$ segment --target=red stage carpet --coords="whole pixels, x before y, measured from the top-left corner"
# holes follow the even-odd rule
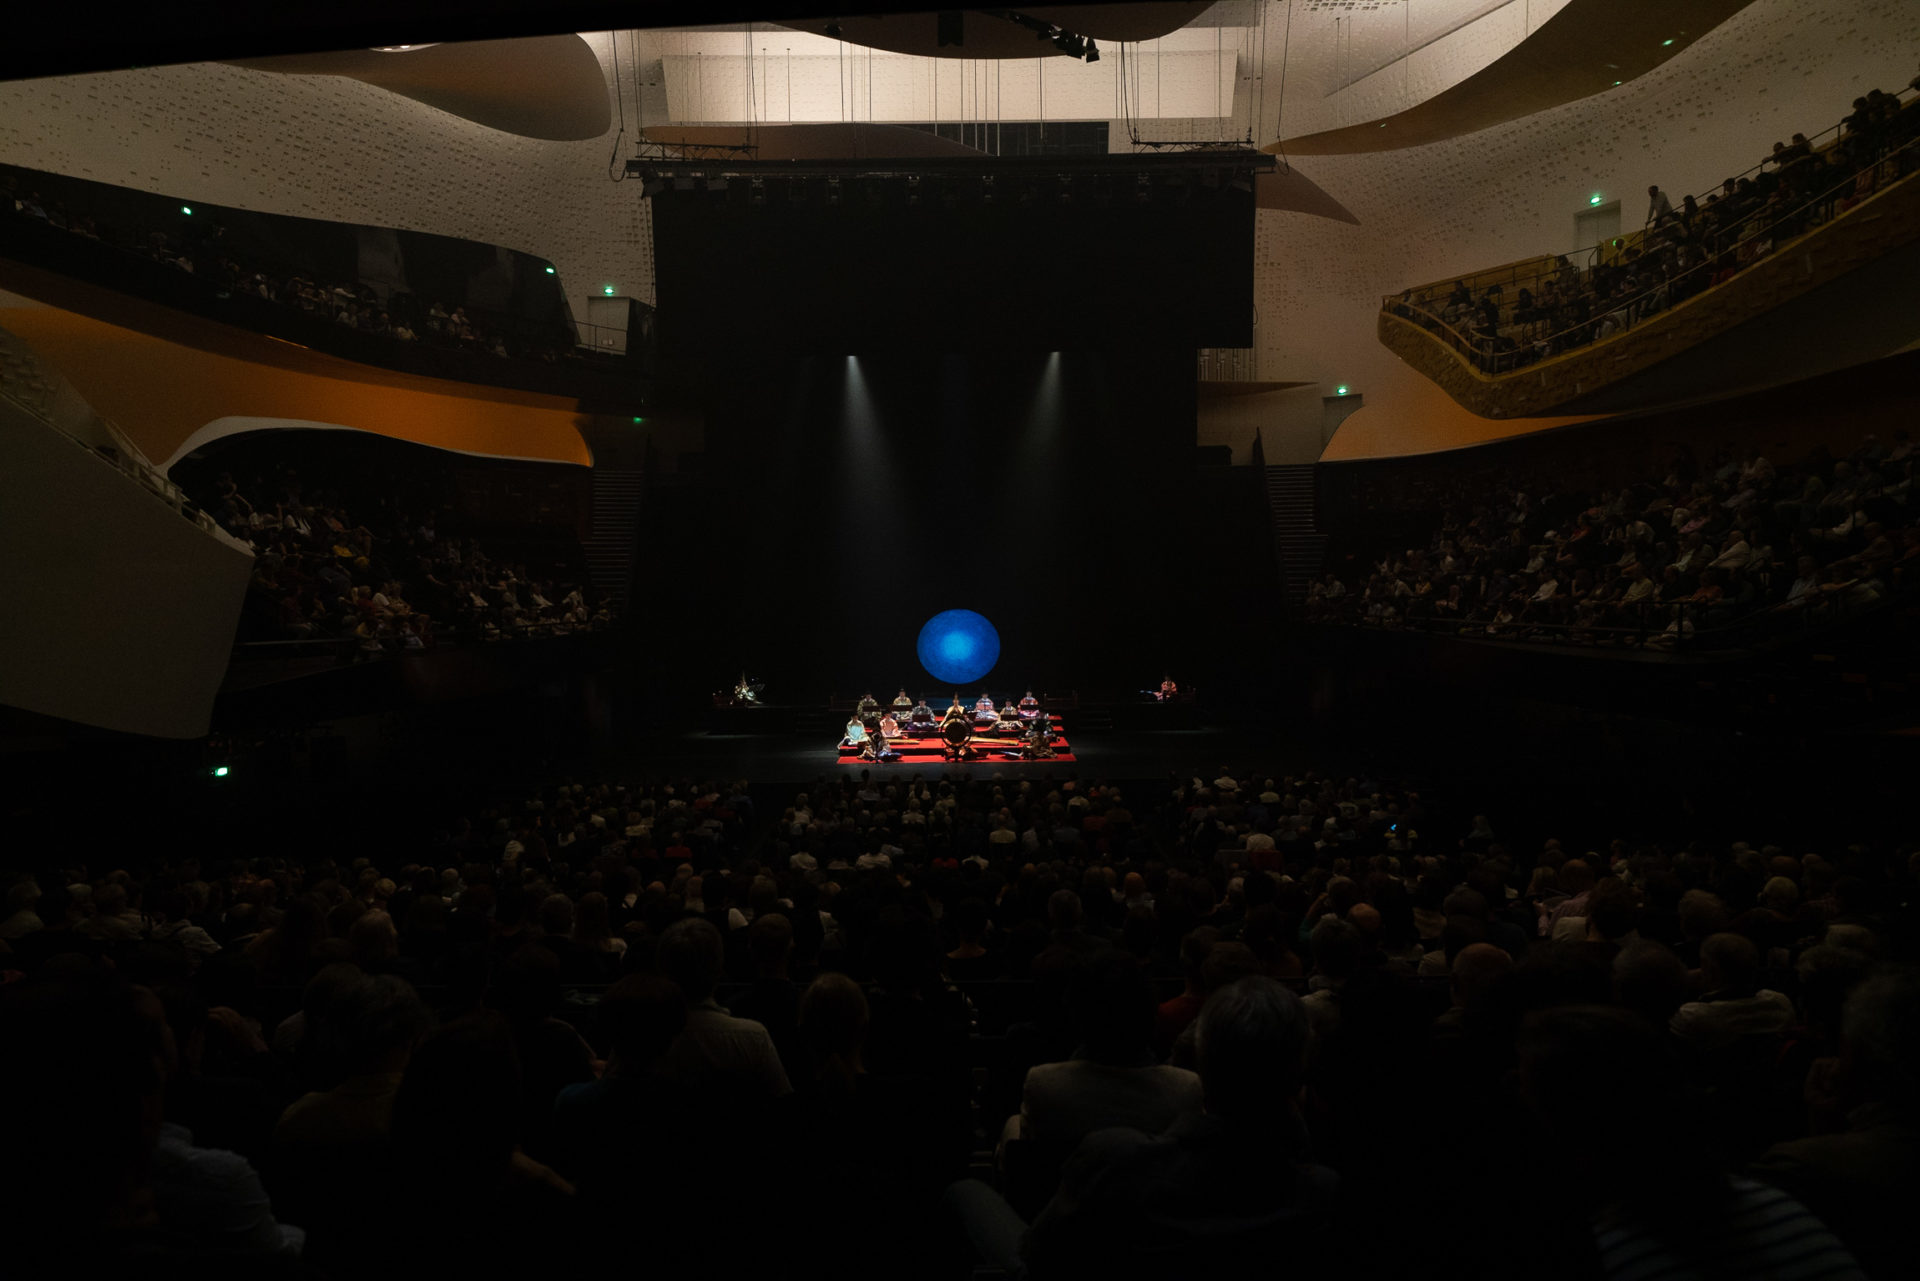
[[[897,757],[880,763],[890,765],[939,765],[945,763],[946,742],[936,734],[927,736],[908,736],[889,740],[889,746]],[[1018,739],[976,730],[966,759],[978,763],[1025,763],[1024,753],[1018,756],[1008,756],[1021,745]],[[1053,756],[1035,764],[1075,763],[1075,759],[1065,736],[1061,717],[1051,715]],[[838,751],[839,763],[848,765],[867,763],[860,760],[859,749],[841,743]],[[1018,727],[1023,734],[1027,725],[1022,722]]]

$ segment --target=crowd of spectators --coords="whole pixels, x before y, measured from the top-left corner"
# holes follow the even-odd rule
[[[230,473],[221,473],[202,505],[227,530],[255,552],[241,641],[332,641],[352,661],[434,648],[438,627],[490,640],[531,635],[556,635],[608,626],[612,612],[582,584],[531,577],[525,565],[497,561],[475,540],[442,535],[432,514],[411,516],[399,508],[379,505],[357,521],[334,491],[310,488],[293,469],[283,467],[270,479],[256,477],[255,501],[242,493]]]
[[[204,282],[222,299],[238,294],[278,304],[371,336],[509,358],[554,361],[573,353],[565,339],[541,336],[498,315],[419,298],[386,285],[360,280],[316,281],[311,274],[282,264],[255,261],[228,240],[225,226],[211,220],[200,229],[184,214],[189,229],[122,227],[67,208],[5,174],[0,206],[23,218],[35,219],[80,237],[105,243],[192,275]]]
[[[148,862],[68,843],[10,886],[0,932],[0,1072],[10,1113],[0,1201],[16,1220],[8,1260],[28,1275],[158,1269],[169,1275],[498,1275],[546,1267],[637,1267],[677,1275],[966,1276],[976,1261],[1032,1277],[1221,1275],[1267,1265],[1368,1275],[1841,1277],[1905,1275],[1904,1211],[1920,1170],[1920,988],[1913,953],[1920,850],[1863,845],[1843,830],[1810,847],[1621,838],[1595,849],[1506,833],[1377,779],[1219,774],[1146,784],[847,774],[763,808],[744,782],[557,783],[450,824],[436,839],[372,828],[335,858],[152,847]]]
[[[1392,306],[1395,313],[1438,333],[1444,325],[1458,348],[1486,373],[1505,373],[1622,331],[1764,260],[1777,246],[1847,210],[1920,165],[1920,108],[1903,109],[1900,96],[1875,89],[1855,101],[1834,142],[1817,150],[1801,133],[1773,145],[1770,156],[1747,175],[1728,179],[1702,199],[1687,195],[1677,208],[1657,185],[1649,189],[1649,209],[1644,233],[1601,246],[1585,270],[1564,256],[1509,280],[1483,283],[1477,295],[1464,279],[1420,293],[1407,289]]]
[[[1761,632],[1852,614],[1914,589],[1920,565],[1920,508],[1912,489],[1916,459],[1909,433],[1899,429],[1888,442],[1871,436],[1846,459],[1783,469],[1752,450],[1723,448],[1701,467],[1684,448],[1666,475],[1604,491],[1571,487],[1564,469],[1542,468],[1526,475],[1493,473],[1442,495],[1428,543],[1403,550],[1355,549],[1353,559],[1370,567],[1364,576],[1329,572],[1310,591],[1307,616],[1316,621],[1388,627],[1413,627],[1481,636],[1639,646],[1684,643],[1700,632],[1742,622],[1760,624]]]

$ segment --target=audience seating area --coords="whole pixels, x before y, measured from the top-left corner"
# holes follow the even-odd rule
[[[363,280],[318,280],[294,265],[245,255],[226,242],[224,227],[212,219],[198,225],[184,215],[176,227],[125,226],[43,197],[26,175],[0,172],[0,213],[41,223],[192,275],[222,300],[237,295],[258,298],[375,337],[513,359],[552,362],[577,354],[564,332],[557,335],[503,314],[426,299]]]
[[[0,930],[0,1086],[12,1104],[0,1200],[28,1229],[10,1237],[9,1260],[29,1274],[401,1276],[624,1268],[677,1276],[1199,1276],[1321,1267],[1352,1275],[1623,1276],[1622,1261],[1654,1252],[1675,1275],[1904,1276],[1920,1065],[1920,985],[1913,962],[1920,854],[1835,825],[1814,845],[1769,845],[1765,823],[1709,841],[1520,830],[1384,781],[1222,770],[1217,778],[1138,783],[841,775],[771,806],[740,781],[580,781],[525,788],[438,831],[383,826],[333,853],[288,854],[303,842],[107,851],[76,843],[36,852],[40,874],[11,885]]]
[[[1913,594],[1920,560],[1920,513],[1912,490],[1916,455],[1904,429],[1887,441],[1870,438],[1848,458],[1778,467],[1752,450],[1722,451],[1702,466],[1683,448],[1665,475],[1602,492],[1569,484],[1564,468],[1491,471],[1428,496],[1432,524],[1426,545],[1406,548],[1358,545],[1332,552],[1341,568],[1311,588],[1308,617],[1319,622],[1423,630],[1487,638],[1626,647],[1738,647],[1853,615]]]
[[[201,503],[227,530],[255,550],[256,561],[240,635],[241,644],[270,657],[292,642],[310,642],[348,663],[429,649],[459,638],[488,640],[569,633],[605,627],[613,621],[610,609],[596,598],[580,564],[571,563],[566,580],[528,574],[528,567],[493,555],[477,541],[439,533],[432,509],[363,497],[347,502],[335,488],[322,489],[287,467],[270,477],[256,477],[245,494],[228,473],[221,473]]]
[[[1868,92],[1838,127],[1812,141],[1797,133],[1790,142],[1776,142],[1768,158],[1702,197],[1686,196],[1677,205],[1656,187],[1650,192],[1646,228],[1594,248],[1585,266],[1562,256],[1535,258],[1447,283],[1416,287],[1383,301],[1383,311],[1419,324],[1489,376],[1505,374],[1624,331],[1762,261],[1790,240],[1827,222],[1920,167],[1920,107],[1915,106],[1920,77],[1903,93]]]

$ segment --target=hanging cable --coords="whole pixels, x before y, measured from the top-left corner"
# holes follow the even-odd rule
[[[1264,75],[1267,51],[1268,0],[1261,0],[1258,18],[1258,59],[1253,68],[1255,91],[1250,98],[1249,125],[1247,139],[1249,145],[1254,145],[1259,127],[1257,122],[1264,117]],[[1250,52],[1253,44],[1250,40]]]
[[[1291,23],[1294,7],[1294,0],[1287,0],[1287,17],[1283,40],[1282,65],[1278,95],[1276,122],[1276,146],[1279,151],[1283,173],[1291,170],[1284,148],[1284,131],[1283,126],[1286,82],[1291,49]]]
[[[609,32],[612,80],[615,88],[618,117],[618,127],[608,162],[609,177],[612,182],[624,181],[625,171],[616,169],[621,143],[624,138],[625,129],[623,89],[618,66],[617,32]]]

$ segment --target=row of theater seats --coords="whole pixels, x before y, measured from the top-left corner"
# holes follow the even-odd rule
[[[1637,836],[1570,843],[1502,818],[1498,787],[1441,805],[1392,780],[1223,770],[1216,777],[1132,782],[838,776],[796,792],[685,778],[512,786],[450,824],[358,814],[359,841],[282,831],[283,855],[218,845],[131,864],[66,847],[36,851],[42,874],[13,883],[0,927],[5,1095],[20,1101],[0,1193],[42,1225],[19,1257],[57,1249],[68,1266],[141,1258],[173,1270],[385,1275],[543,1267],[559,1251],[586,1264],[759,1275],[966,1275],[981,1263],[1030,1275],[1191,1275],[1265,1259],[1375,1273],[1600,1274],[1654,1243],[1690,1268],[1745,1258],[1732,1275],[1767,1275],[1769,1241],[1745,1217],[1765,1207],[1830,1274],[1898,1275],[1905,1259],[1897,1207],[1920,1155],[1905,1124],[1919,1016],[1920,856],[1843,825],[1767,846],[1637,814]],[[1492,1207],[1497,1228],[1454,1266],[1445,1244]]]

